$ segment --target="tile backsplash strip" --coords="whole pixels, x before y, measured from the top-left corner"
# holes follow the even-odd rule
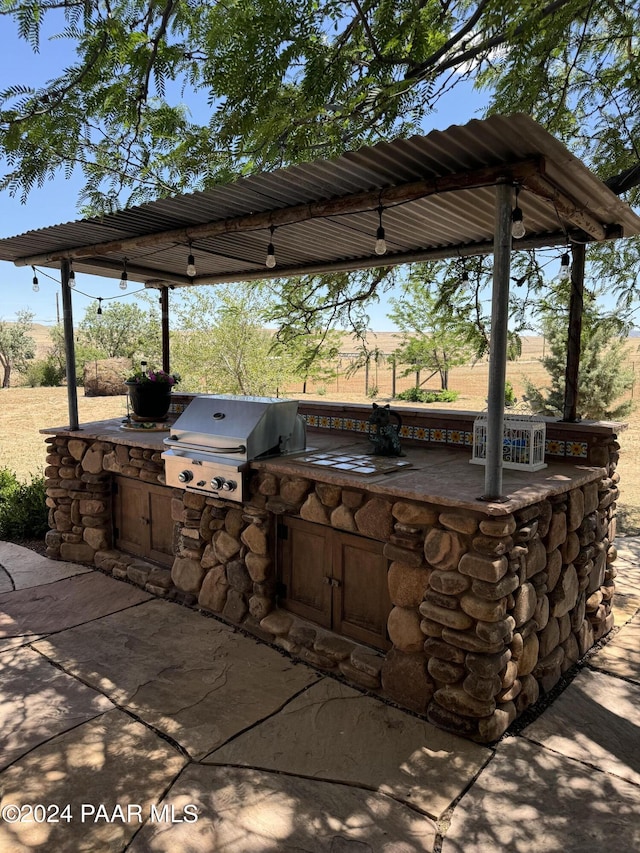
[[[564,423],[546,417],[545,458],[547,462],[560,461],[579,462],[596,465],[605,464],[606,455],[599,449],[615,441],[618,433],[625,429],[625,424],[594,422]],[[473,444],[473,422],[479,413],[475,412],[412,409],[403,407],[397,410],[401,418],[400,437],[411,446],[444,446],[471,451]],[[365,405],[301,401],[299,411],[304,416],[309,431],[332,432],[343,437],[350,434],[358,438],[368,434],[370,426],[368,420],[371,409]]]
[[[593,422],[563,423],[551,418],[543,418],[546,424],[545,457],[546,462],[581,462],[592,465],[604,465],[609,454],[603,449],[616,440],[618,434],[626,428],[625,424],[614,422]],[[471,453],[473,442],[473,422],[479,413],[436,409],[425,410],[403,407],[396,410],[401,418],[400,437],[411,446],[444,446],[466,450]],[[368,420],[371,410],[370,405],[299,400],[299,412],[304,417],[308,431],[330,432],[343,439],[349,436],[360,439],[369,434],[370,426]],[[179,415],[195,395],[180,393],[174,393],[169,414]]]

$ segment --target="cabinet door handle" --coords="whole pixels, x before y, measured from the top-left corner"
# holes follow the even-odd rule
[[[335,588],[339,588],[341,585],[341,580],[327,576],[323,576],[323,584],[329,585]]]

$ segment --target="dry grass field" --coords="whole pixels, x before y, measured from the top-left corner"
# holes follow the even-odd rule
[[[22,481],[43,473],[45,466],[45,437],[39,433],[39,429],[67,425],[68,413],[66,388],[38,388],[17,387],[0,390],[0,468],[10,468]],[[622,451],[619,469],[621,477],[621,499],[619,505],[619,525],[621,532],[631,535],[640,535],[640,411],[636,410],[629,419],[627,428],[619,434]],[[388,366],[380,363],[377,375],[373,366],[368,374],[369,390],[376,384],[379,390],[375,397],[365,393],[363,369],[348,380],[342,374],[335,382],[335,387],[311,388],[305,398],[371,403],[373,399],[386,402],[391,400],[391,374]],[[473,367],[459,367],[450,373],[450,387],[460,392],[460,398],[449,408],[478,411],[484,409],[487,384],[487,364],[478,364]],[[522,393],[524,375],[528,376],[541,385],[545,384],[546,374],[537,360],[542,353],[542,339],[528,339],[522,360],[508,365],[508,377],[513,384],[517,397]],[[82,389],[78,389],[79,423],[126,416],[126,400],[124,396],[99,398],[83,396]],[[636,354],[637,340],[630,343],[630,364]],[[412,384],[410,377],[402,383],[397,382],[397,391]],[[300,388],[291,388],[291,396],[300,395]],[[440,408],[441,404],[423,404],[425,408]],[[435,377],[428,387],[438,388]],[[396,401],[394,405],[413,405]]]

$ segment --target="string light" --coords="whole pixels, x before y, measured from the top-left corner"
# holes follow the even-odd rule
[[[120,283],[119,281],[119,286],[121,290],[126,290],[128,286],[127,260],[126,256],[123,261],[123,270],[121,276]]]
[[[76,283],[75,276],[75,272],[73,268],[73,263],[71,259],[69,261],[69,268],[68,283],[70,288],[75,288]]]
[[[102,315],[102,302],[103,298],[102,297],[98,297],[98,301],[99,303],[97,311],[97,315],[100,316]]]
[[[571,261],[569,253],[565,251],[561,258],[559,276],[559,280],[565,281],[570,278],[571,268]]]
[[[275,251],[273,243],[273,236],[275,229],[274,225],[270,225],[270,232],[271,238],[268,245],[266,258],[265,263],[266,267],[271,269],[276,266],[276,262]]]
[[[523,221],[523,213],[518,204],[518,197],[520,189],[517,185],[515,189],[516,195],[516,205],[512,212],[512,220],[511,233],[513,238],[520,239],[525,236],[526,230]]]
[[[190,240],[189,245],[189,253],[188,257],[187,262],[186,274],[191,278],[195,277],[197,273],[194,256],[192,252],[192,245]]]
[[[374,250],[377,255],[384,255],[387,251],[387,247],[385,239],[385,232],[382,221],[383,208],[381,204],[378,208],[379,222],[379,226],[376,233],[376,240]]]
[[[40,289],[37,274],[36,276],[36,271],[34,266],[32,266],[33,275],[32,284],[32,288],[34,292],[38,292]]]

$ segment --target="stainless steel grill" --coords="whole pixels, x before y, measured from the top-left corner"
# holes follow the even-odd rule
[[[170,448],[163,453],[167,485],[241,502],[247,497],[247,474],[249,462],[254,459],[296,452],[305,449],[305,421],[298,413],[298,401],[260,397],[225,395],[203,395],[195,398],[176,421],[164,443]]]

